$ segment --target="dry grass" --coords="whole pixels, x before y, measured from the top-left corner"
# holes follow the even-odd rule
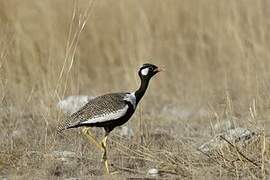
[[[166,72],[159,75],[152,80],[150,87],[137,112],[128,125],[135,130],[135,137],[130,141],[113,134],[110,139],[110,160],[121,173],[114,178],[135,177],[146,177],[147,168],[156,167],[162,170],[163,178],[177,177],[191,179],[232,179],[236,178],[251,179],[269,178],[269,135],[270,73],[270,13],[269,9],[270,3],[266,0],[223,0],[219,1],[213,0],[198,1],[194,0],[178,0],[160,1],[154,0],[138,1],[132,0],[128,1],[98,0],[93,3],[88,1],[31,1],[10,0],[0,2],[0,170],[0,177],[6,177],[10,179],[41,178],[46,179],[68,177],[99,177],[103,175],[102,165],[99,161],[101,155],[96,149],[88,144],[78,131],[71,131],[63,137],[55,135],[56,126],[63,117],[62,113],[55,107],[58,100],[68,95],[81,94],[96,95],[114,91],[135,89],[139,83],[136,72],[138,67],[145,62],[150,62],[167,67]],[[214,157],[208,157],[197,151],[197,147],[211,137],[215,132],[212,127],[216,123],[234,118],[234,125],[254,129],[262,134],[257,142],[240,150],[257,164],[257,166],[243,158],[236,149],[229,145]],[[63,150],[76,152],[76,158],[64,163],[51,156],[51,152]]]

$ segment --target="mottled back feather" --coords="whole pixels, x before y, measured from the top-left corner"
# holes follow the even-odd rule
[[[126,106],[126,102],[124,101],[124,97],[125,97],[127,93],[110,93],[112,94],[107,94],[100,96],[97,97],[91,100],[85,105],[80,109],[69,117],[67,119],[63,124],[58,127],[58,131],[61,131],[69,128],[76,127],[80,126],[81,123],[93,118],[95,118],[106,115],[107,114],[117,112],[117,111],[122,109]]]

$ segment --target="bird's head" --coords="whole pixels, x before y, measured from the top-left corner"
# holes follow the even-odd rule
[[[162,69],[157,67],[156,65],[148,63],[144,64],[140,67],[140,68],[138,72],[139,75],[142,80],[149,80],[156,74],[161,71],[162,71]]]

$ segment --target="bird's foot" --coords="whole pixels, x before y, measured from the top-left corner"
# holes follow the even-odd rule
[[[120,173],[117,171],[113,171],[113,172],[109,170],[109,167],[108,160],[106,160],[104,161],[105,169],[105,173],[108,175],[115,175]]]

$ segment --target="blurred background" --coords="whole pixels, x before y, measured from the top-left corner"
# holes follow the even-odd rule
[[[240,123],[257,128],[266,128],[267,120],[269,116],[270,93],[270,1],[264,0],[206,0],[202,1],[192,0],[148,0],[144,1],[130,0],[103,0],[91,1],[83,0],[73,1],[59,0],[40,1],[0,0],[0,99],[3,118],[0,125],[3,137],[10,136],[17,129],[25,130],[22,134],[23,139],[17,144],[6,139],[1,140],[2,148],[12,150],[19,147],[23,149],[34,146],[29,141],[34,135],[39,138],[35,142],[37,148],[44,147],[54,147],[58,140],[48,140],[56,125],[61,119],[61,113],[56,109],[56,105],[59,100],[67,96],[80,94],[94,96],[110,92],[135,90],[139,84],[139,79],[137,75],[138,68],[144,63],[153,63],[167,70],[155,76],[141,105],[139,113],[152,119],[159,117],[159,113],[165,113],[161,122],[150,121],[154,130],[162,124],[169,124],[172,117],[178,116],[174,130],[180,135],[191,135],[190,128],[200,136],[205,133],[197,130],[206,127],[210,127],[211,120],[230,118],[237,118],[236,123]],[[183,126],[190,126],[186,131],[182,130]],[[197,118],[187,118],[191,116]]]
[[[100,94],[117,90],[137,89],[138,83],[137,70],[142,63],[149,62],[165,67],[167,71],[161,74],[152,82],[147,98],[158,104],[169,102],[194,104],[205,104],[222,103],[225,96],[229,94],[238,108],[247,105],[254,99],[260,103],[268,103],[269,79],[269,47],[270,39],[269,26],[270,4],[266,0],[250,1],[220,1],[208,0],[203,2],[193,1],[178,1],[170,0],[165,2],[152,0],[142,2],[134,1],[96,1],[88,11],[89,1],[50,1],[42,2],[30,1],[24,2],[13,0],[11,1],[1,1],[0,19],[1,27],[0,45],[1,57],[1,81],[7,93],[18,101],[25,98],[31,92],[35,95],[38,91],[45,96],[49,94],[56,89],[61,97],[69,94]],[[79,27],[80,18],[86,12],[89,17],[84,28],[80,34],[74,53],[74,58],[67,57],[71,54],[69,46]],[[74,7],[76,12],[73,19]],[[65,92],[63,86],[67,86]]]

